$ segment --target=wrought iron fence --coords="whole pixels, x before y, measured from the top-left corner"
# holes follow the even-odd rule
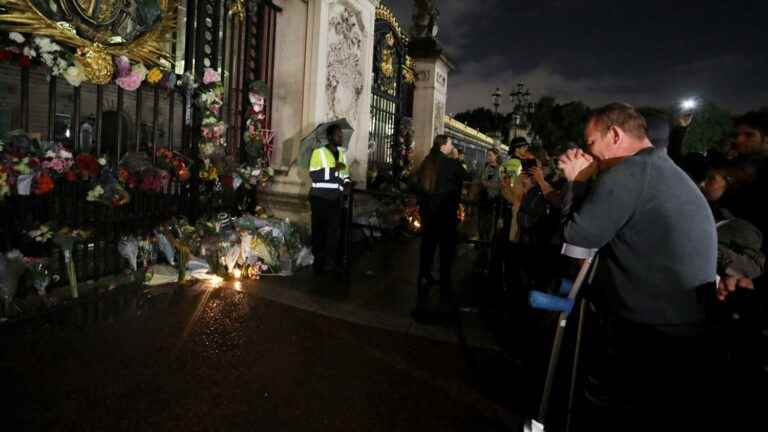
[[[165,147],[181,152],[191,159],[196,159],[202,115],[193,102],[194,95],[177,88],[167,92],[158,87],[143,86],[133,92],[126,91],[114,84],[104,85],[83,84],[79,87],[72,87],[64,81],[48,76],[40,69],[0,65],[0,81],[9,89],[5,97],[10,105],[7,128],[39,133],[41,139],[60,142],[74,152],[108,156],[113,167],[126,152],[146,152],[155,157],[158,148]],[[194,163],[190,183],[171,182],[160,194],[132,189],[130,203],[115,208],[85,200],[89,185],[83,182],[58,183],[54,192],[45,195],[11,196],[0,202],[0,250],[20,249],[26,256],[48,256],[57,258],[52,270],[63,275],[63,257],[56,248],[47,250],[27,237],[26,232],[37,223],[54,222],[57,226],[91,229],[93,236],[76,246],[73,252],[78,280],[90,280],[116,273],[125,267],[117,251],[117,244],[123,235],[145,233],[172,216],[183,215],[193,220],[204,213],[233,210],[238,194],[200,183]],[[183,40],[185,45],[178,47],[178,79],[187,71],[201,77],[203,68],[209,67],[225,71],[225,120],[230,126],[228,132],[229,154],[239,152],[245,120],[243,114],[248,99],[246,81],[265,80],[271,89],[277,7],[270,1],[249,2],[242,20],[229,10],[233,3],[222,0],[180,0],[186,24],[183,38],[174,37],[175,41]]]

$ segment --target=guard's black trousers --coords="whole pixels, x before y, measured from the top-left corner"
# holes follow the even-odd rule
[[[328,199],[310,196],[312,231],[312,249],[314,257],[314,268],[318,270],[332,268],[338,265],[339,251],[339,246],[341,238],[342,215],[343,217],[342,202],[340,199]]]
[[[420,255],[420,263],[419,278],[430,275],[436,251],[439,245],[440,261],[440,298],[442,303],[451,303],[453,295],[451,284],[451,272],[456,251],[457,235],[457,217],[458,203],[447,200],[434,200],[430,203],[428,199],[420,202],[420,214],[423,228]],[[418,294],[420,304],[425,304],[427,292],[421,288]]]

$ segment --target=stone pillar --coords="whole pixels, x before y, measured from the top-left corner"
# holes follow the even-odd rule
[[[414,94],[413,118],[414,138],[414,164],[418,165],[427,155],[432,145],[433,140],[436,135],[444,133],[444,118],[446,111],[448,74],[454,67],[439,49],[426,51],[417,49],[412,51],[415,56],[414,65],[416,80]]]
[[[277,132],[275,157],[273,163],[279,172],[268,191],[262,194],[269,210],[281,217],[289,217],[309,223],[306,201],[309,185],[307,168],[297,166],[300,141],[320,123],[346,117],[355,130],[348,148],[348,158],[352,179],[359,184],[365,185],[367,169],[373,58],[375,11],[380,0],[312,0],[308,2],[286,1],[279,2],[284,9],[278,16],[275,52],[275,79],[273,108],[273,127]]]
[[[353,181],[364,184],[366,179],[372,79],[375,11],[380,0],[317,0],[310,2],[311,20],[307,47],[308,57],[305,79],[304,124],[308,132],[321,123],[342,118],[346,118],[355,130],[348,148],[349,163]]]

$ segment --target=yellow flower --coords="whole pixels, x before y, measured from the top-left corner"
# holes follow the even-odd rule
[[[148,73],[146,77],[146,79],[149,83],[153,85],[156,84],[162,80],[163,76],[163,72],[160,68],[156,67],[151,69]]]

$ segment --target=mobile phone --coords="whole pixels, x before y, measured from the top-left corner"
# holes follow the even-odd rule
[[[523,170],[528,170],[537,166],[536,161],[535,159],[522,159],[521,161],[521,165]]]

